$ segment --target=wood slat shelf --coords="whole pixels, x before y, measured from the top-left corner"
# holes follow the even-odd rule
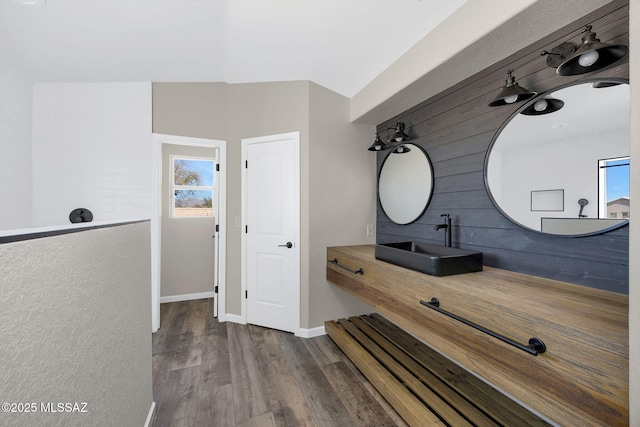
[[[629,424],[628,363],[628,296],[620,294],[488,267],[481,272],[442,277],[429,276],[375,259],[373,245],[327,248],[327,260],[337,259],[340,266],[327,263],[327,279],[340,288],[371,304],[377,312],[421,341],[490,384],[502,393],[553,423],[563,426],[625,426]],[[443,309],[521,343],[534,336],[545,342],[546,352],[534,356],[419,303],[437,296]],[[363,274],[350,273],[361,269]]]
[[[325,329],[329,335],[407,422],[410,426],[440,425],[459,426],[550,426],[547,422],[518,404],[410,335],[378,314],[373,314],[325,322]]]

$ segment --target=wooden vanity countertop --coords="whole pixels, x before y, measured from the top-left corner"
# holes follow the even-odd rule
[[[628,383],[628,296],[553,280],[487,267],[481,272],[441,277],[431,276],[375,259],[374,245],[331,247],[327,249],[327,260],[338,259],[339,266],[327,262],[327,279],[340,288],[371,304],[379,313],[517,401],[552,422],[564,426],[625,426],[629,424]],[[429,301],[433,296],[440,300],[440,308],[525,345],[532,336],[541,339],[546,345],[546,352],[534,356],[420,304],[420,300]],[[363,274],[353,274],[340,266],[354,270],[363,269]]]

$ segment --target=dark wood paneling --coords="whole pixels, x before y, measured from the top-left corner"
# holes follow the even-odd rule
[[[549,50],[564,41],[579,42],[583,25],[591,24],[601,41],[628,44],[628,1],[616,1],[580,19],[453,87],[380,124],[378,130],[384,138],[387,134],[385,129],[398,121],[404,122],[407,133],[413,138],[411,142],[425,149],[433,164],[435,186],[432,199],[426,212],[417,222],[407,225],[399,225],[391,222],[378,204],[377,215],[377,243],[384,243],[411,240],[440,244],[444,241],[443,231],[434,231],[434,226],[441,222],[440,214],[451,213],[453,223],[452,240],[455,246],[483,251],[485,265],[621,293],[628,293],[628,226],[596,236],[576,238],[550,236],[527,230],[510,221],[493,204],[485,188],[483,175],[485,157],[491,141],[501,125],[520,105],[492,108],[487,105],[504,84],[507,69],[516,69],[515,76],[522,86],[542,92],[571,82],[599,77],[628,78],[628,65],[626,61],[608,69],[586,75],[568,77],[558,76],[540,55],[541,50]],[[387,153],[378,153],[378,172]]]

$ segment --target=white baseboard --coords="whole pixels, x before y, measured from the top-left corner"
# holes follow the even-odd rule
[[[324,335],[326,335],[326,332],[324,326],[308,329],[304,328],[300,328],[295,332],[295,336],[306,338],[312,338]],[[243,325],[247,323],[243,316],[234,314],[224,314],[220,313],[218,319],[221,322],[229,321],[230,322],[239,324],[243,324]]]
[[[327,334],[326,333],[324,326],[319,327],[307,329],[303,328],[299,328],[299,329],[295,335],[304,338],[312,338],[320,336]]]
[[[215,294],[212,290],[211,292],[196,293],[179,295],[172,296],[160,297],[160,303],[166,303],[184,301],[202,299],[211,298],[215,298]]]
[[[154,415],[156,409],[156,405],[155,401],[152,401],[151,406],[149,410],[147,418],[145,422],[144,427],[150,427],[153,421]]]
[[[312,338],[324,335],[326,335],[326,332],[324,326],[308,329],[304,328],[300,328],[295,332],[295,336],[306,338]],[[218,321],[222,322],[226,321],[243,325],[247,323],[242,315],[231,314],[227,313],[228,314],[219,313]]]
[[[227,313],[223,315],[221,313],[219,316],[219,321],[228,321],[233,323],[242,324],[246,324],[246,322],[243,316],[239,315],[231,314]]]

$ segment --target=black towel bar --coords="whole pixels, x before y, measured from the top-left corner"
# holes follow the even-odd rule
[[[439,306],[440,302],[435,296],[429,301],[420,300],[420,304],[421,304],[448,316],[491,336],[535,356],[546,351],[546,347],[542,340],[535,338],[530,338],[527,345],[521,344],[481,326],[475,323],[442,309]]]
[[[339,264],[337,258],[332,259],[334,260],[328,260],[328,262],[337,266],[354,274],[359,274],[364,275],[364,272],[362,268],[361,268],[357,270],[353,270],[345,266]]]

